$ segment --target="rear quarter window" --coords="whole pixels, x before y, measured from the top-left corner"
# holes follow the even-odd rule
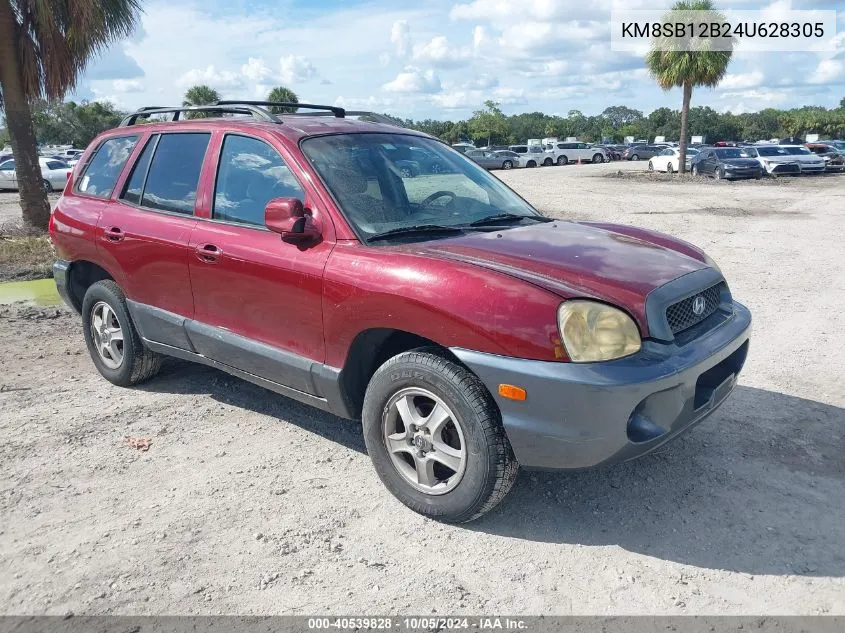
[[[95,152],[78,181],[76,187],[77,192],[100,198],[106,198],[110,197],[118,178],[130,156],[139,138],[137,135],[110,138],[104,141]]]

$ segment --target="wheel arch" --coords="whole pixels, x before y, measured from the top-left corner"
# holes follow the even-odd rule
[[[68,270],[67,285],[68,293],[72,306],[77,312],[81,313],[82,305],[85,294],[90,286],[99,281],[107,279],[115,281],[114,276],[101,266],[93,262],[86,260],[76,260],[71,263]]]
[[[359,333],[353,340],[339,376],[341,390],[348,408],[355,418],[360,417],[365,393],[370,380],[377,369],[390,359],[402,353],[416,349],[427,348],[434,350],[440,355],[462,366],[465,366],[449,349],[428,338],[412,332],[398,329],[381,327],[368,329]]]

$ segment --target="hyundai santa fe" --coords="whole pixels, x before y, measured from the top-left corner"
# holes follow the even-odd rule
[[[272,115],[270,102],[220,102],[212,107],[143,109],[94,140],[74,170],[51,217],[50,230],[59,258],[53,271],[60,294],[81,315],[84,338],[96,369],[114,385],[129,386],[153,378],[167,355],[206,364],[341,417],[361,420],[367,448],[379,478],[402,503],[425,515],[451,522],[469,521],[492,509],[509,491],[519,469],[580,469],[627,460],[654,450],[707,417],[729,396],[746,359],[751,321],[749,311],[734,298],[718,266],[695,246],[670,236],[629,226],[546,218],[494,176],[447,145],[424,134],[378,122],[352,119],[340,108],[298,104],[301,113]],[[403,174],[396,158],[422,151],[444,168],[437,173]]]

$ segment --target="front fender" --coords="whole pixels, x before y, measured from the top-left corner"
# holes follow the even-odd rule
[[[409,332],[433,341],[445,347],[460,347],[505,356],[543,360],[557,360],[565,358],[556,323],[557,308],[561,300],[557,295],[521,280],[474,265],[428,257],[407,251],[368,247],[358,244],[338,244],[327,263],[324,279],[323,307],[327,365],[343,367],[350,346],[360,332],[375,328],[388,328]]]

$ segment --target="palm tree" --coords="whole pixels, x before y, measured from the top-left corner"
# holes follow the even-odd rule
[[[218,92],[214,89],[206,85],[201,84],[190,87],[186,92],[184,96],[182,105],[188,107],[193,106],[210,105],[215,103],[221,98]],[[187,114],[187,118],[204,118],[208,116],[208,113],[200,112],[192,112]]]
[[[39,99],[60,100],[73,87],[90,60],[101,52],[113,41],[131,35],[140,17],[140,0],[55,0],[48,2],[33,0],[0,0],[0,106],[4,111],[16,166],[23,220],[31,228],[46,229],[49,220],[50,208],[43,188],[30,105]]]
[[[297,103],[299,102],[298,97],[293,91],[286,87],[282,86],[277,86],[270,90],[265,100],[274,102]],[[274,114],[289,113],[293,113],[297,111],[297,108],[289,107],[271,107],[270,109]]]
[[[645,60],[651,75],[666,92],[674,87],[683,87],[683,97],[680,126],[680,147],[679,170],[682,174],[686,168],[686,150],[688,130],[688,118],[693,86],[715,87],[725,75],[732,56],[732,50],[660,50],[662,40],[655,40]],[[672,12],[704,11],[708,12],[707,17],[702,19],[702,14],[694,14],[696,23],[702,21],[724,23],[726,18],[714,10],[711,0],[678,1],[672,8]],[[664,18],[665,22],[681,22],[671,12]]]

